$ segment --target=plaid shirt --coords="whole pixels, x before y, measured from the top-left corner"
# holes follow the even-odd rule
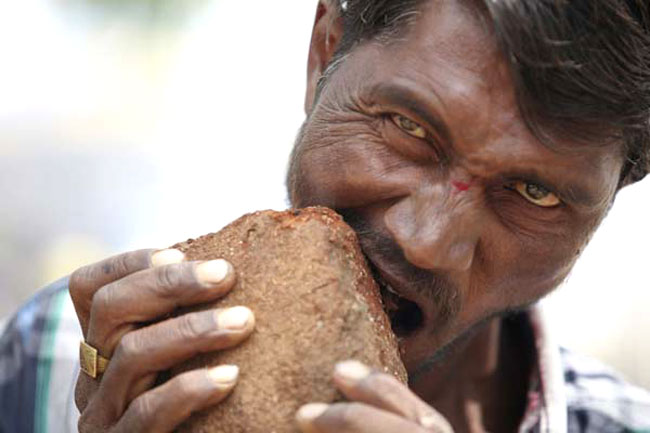
[[[74,404],[74,384],[79,371],[78,350],[81,333],[67,288],[67,279],[62,279],[46,288],[20,310],[10,321],[5,323],[0,340],[0,433],[54,433],[75,432],[79,414]],[[527,409],[518,433],[566,432],[573,433],[650,433],[650,393],[625,383],[615,372],[595,361],[558,348],[547,331],[539,311],[535,309],[526,314],[535,336],[538,361],[530,382]]]

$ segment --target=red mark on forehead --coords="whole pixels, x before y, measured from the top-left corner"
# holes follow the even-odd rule
[[[454,188],[457,192],[463,192],[468,191],[471,185],[472,184],[465,182],[453,180],[451,183]]]

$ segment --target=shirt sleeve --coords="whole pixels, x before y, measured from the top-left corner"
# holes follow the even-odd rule
[[[618,433],[622,432],[643,433],[650,433],[650,392],[626,382],[622,376],[612,369],[596,360],[562,349],[562,357],[565,368],[564,376],[568,410],[568,433]]]
[[[0,433],[24,432],[29,433],[66,433],[76,431],[78,414],[74,405],[74,385],[78,371],[78,348],[81,333],[68,291],[68,278],[66,277],[46,287],[27,303],[7,322],[0,338]]]

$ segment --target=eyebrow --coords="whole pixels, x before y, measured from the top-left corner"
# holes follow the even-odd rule
[[[423,101],[421,96],[411,86],[393,83],[378,83],[369,90],[370,96],[380,102],[403,107],[421,119],[434,129],[441,139],[453,148],[453,143],[451,131],[442,119],[437,114],[434,104]],[[600,199],[586,188],[575,183],[562,187],[537,171],[514,171],[503,177],[511,179],[515,178],[540,185],[559,195],[560,199],[568,203],[583,207],[595,207],[601,204],[605,199]]]
[[[585,189],[579,186],[570,185],[560,191],[561,197],[565,197],[571,202],[578,205],[585,207],[593,208],[598,206],[604,202],[606,198],[597,199],[592,193]]]
[[[370,94],[374,98],[376,98],[383,102],[390,104],[398,105],[405,108],[421,119],[436,131],[440,138],[450,143],[452,135],[449,129],[442,119],[434,113],[436,111],[430,104],[423,102],[416,92],[407,86],[394,83],[381,83],[374,86],[370,89]]]

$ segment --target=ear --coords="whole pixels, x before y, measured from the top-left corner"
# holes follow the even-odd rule
[[[343,27],[342,18],[339,12],[339,8],[336,3],[339,0],[319,0],[316,16],[313,29],[308,58],[308,66],[307,85],[305,101],[305,111],[308,116],[312,112],[318,83],[323,73],[330,62],[337,48],[343,33]]]

